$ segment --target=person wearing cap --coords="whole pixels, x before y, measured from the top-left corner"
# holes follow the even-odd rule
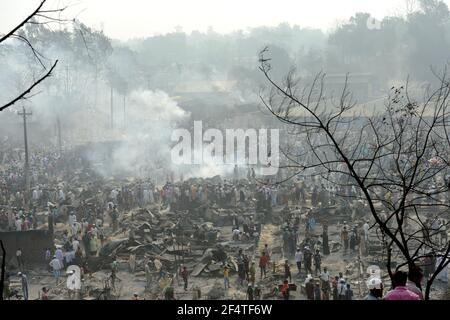
[[[340,278],[337,285],[338,299],[341,300],[346,300],[346,292],[347,288],[345,279],[344,278]]]
[[[69,299],[71,299],[76,296],[75,295],[76,291],[81,289],[81,283],[79,277],[76,275],[75,270],[72,270],[67,273],[68,275],[66,284],[68,291],[68,295]]]
[[[420,296],[413,292],[408,290],[406,286],[407,278],[407,273],[399,270],[394,274],[393,279],[393,283],[394,289],[389,291],[384,297],[383,300],[420,300]]]
[[[21,279],[21,281],[23,296],[24,300],[28,300],[28,280],[26,275],[21,272],[19,272],[18,275]]]
[[[368,290],[369,288],[369,293],[365,298],[365,300],[379,300],[382,298],[383,292],[383,287],[381,279],[377,277],[373,277],[368,280],[367,284]]]

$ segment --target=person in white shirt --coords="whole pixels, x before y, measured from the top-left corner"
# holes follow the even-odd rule
[[[347,286],[345,279],[341,278],[338,283],[337,286],[338,293],[339,299],[340,300],[345,300],[346,296]]]
[[[18,217],[17,216],[15,223],[16,232],[17,231],[22,231],[22,219]]]
[[[323,270],[323,271],[320,276],[321,281],[325,282],[329,282],[330,280],[330,276],[329,271],[328,273],[326,266]]]
[[[110,192],[110,198],[114,201],[112,202],[117,203],[117,199],[118,191],[114,189]]]
[[[240,230],[236,228],[235,228],[232,233],[233,233],[233,240],[239,240]]]
[[[76,252],[77,251],[80,244],[78,240],[75,238],[74,239],[72,242],[72,247],[74,252]]]
[[[363,225],[364,235],[364,237],[366,244],[369,240],[369,230],[370,228],[369,221],[365,221],[367,222]]]
[[[40,196],[39,187],[37,187],[37,188],[33,190],[32,197],[33,201],[36,202],[39,200]]]
[[[78,222],[74,222],[71,226],[72,231],[72,235],[74,236],[78,234],[81,229],[82,228],[80,223]]]
[[[69,251],[64,254],[64,258],[66,262],[67,265],[70,265],[73,260],[75,259],[75,251]]]
[[[55,255],[49,264],[52,268],[54,277],[55,277],[56,283],[57,284],[59,283],[59,279],[61,270],[63,267],[59,259]]]
[[[59,260],[62,267],[64,266],[63,259],[64,261],[64,255],[62,249],[58,247],[55,251],[55,257]]]
[[[23,267],[22,252],[21,248],[18,248],[16,252],[16,257],[18,264],[19,269],[22,270]]]
[[[73,270],[69,272],[69,275],[67,279],[66,285],[68,290],[69,299],[72,299],[75,295],[76,292],[81,289],[81,281],[79,277],[76,274],[74,270]]]
[[[297,250],[295,254],[295,259],[297,266],[298,270],[298,274],[302,273],[301,272],[301,266],[304,258],[303,253],[300,249],[301,248],[297,248]]]
[[[59,189],[58,194],[58,199],[60,203],[64,202],[66,198],[65,195],[64,191],[61,189]]]
[[[72,226],[77,220],[76,216],[74,212],[71,212],[69,216],[69,225]]]

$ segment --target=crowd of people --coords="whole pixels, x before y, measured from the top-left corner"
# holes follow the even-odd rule
[[[150,179],[136,179],[132,181],[122,181],[115,179],[106,180],[98,175],[76,154],[61,155],[48,151],[33,153],[30,160],[30,191],[24,192],[27,188],[23,165],[23,154],[15,149],[3,154],[3,161],[0,167],[0,231],[26,231],[43,228],[48,222],[61,227],[56,231],[60,245],[45,250],[42,254],[42,259],[54,276],[55,284],[59,284],[66,268],[74,264],[80,268],[80,275],[68,274],[67,289],[72,293],[76,291],[83,276],[90,272],[86,262],[88,257],[97,256],[103,245],[107,243],[111,234],[125,230],[122,219],[123,215],[133,209],[154,204],[176,210],[196,210],[205,204],[219,208],[254,207],[254,215],[233,215],[232,240],[237,241],[253,240],[257,246],[262,224],[273,220],[281,223],[282,257],[286,258],[284,265],[284,281],[275,291],[282,299],[289,299],[293,279],[301,276],[307,300],[354,300],[353,288],[342,273],[332,278],[322,259],[331,253],[327,221],[321,218],[320,210],[339,204],[342,210],[356,210],[340,203],[333,195],[339,192],[351,196],[357,196],[358,192],[354,187],[332,186],[323,183],[315,177],[306,177],[279,185],[261,183],[252,168],[247,169],[247,174],[239,174],[236,167],[232,177],[224,180],[192,179],[185,180],[181,177],[176,181],[173,174],[169,174],[166,183],[160,187]],[[262,298],[263,288],[257,284],[275,269],[267,243],[261,253],[247,254],[240,250],[236,257],[238,286],[245,287],[246,296],[250,300]],[[435,255],[426,255],[423,260],[423,272],[410,270],[404,282],[405,273],[397,272],[394,277],[394,288],[384,296],[381,278],[368,279],[369,300],[405,297],[422,299],[420,281],[432,274],[436,261]],[[370,221],[359,220],[358,224],[350,225],[345,221],[339,225],[340,251],[349,258],[355,257],[359,249],[367,253],[371,230]],[[28,299],[28,282],[26,273],[27,255],[19,248],[16,252],[16,259],[23,290],[23,298]],[[165,272],[160,260],[146,261],[146,274],[158,273],[157,281],[161,279]],[[189,286],[189,271],[184,265],[178,272],[183,282],[185,291]],[[226,290],[230,288],[230,266],[223,267],[223,283]],[[430,229],[441,230],[446,221],[429,220]],[[117,261],[113,260],[110,278],[113,285],[117,277]],[[48,298],[49,288],[44,286],[41,291],[42,300]],[[447,240],[447,232],[438,233],[440,243]],[[284,208],[279,216],[273,217],[273,208]],[[290,261],[294,261],[298,275],[293,275]],[[322,228],[321,236],[316,233],[318,223]],[[156,278],[148,277],[147,284]]]

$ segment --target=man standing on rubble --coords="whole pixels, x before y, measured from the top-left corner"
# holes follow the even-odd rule
[[[55,277],[56,282],[57,286],[59,282],[60,272],[63,267],[63,266],[60,261],[55,254],[52,260],[51,260],[49,264],[52,268],[54,277]]]
[[[307,277],[305,280],[305,287],[306,295],[308,300],[314,300],[314,284],[312,276],[309,273]]]
[[[267,257],[265,252],[263,251],[259,261],[260,273],[260,278],[263,279],[263,273],[265,278],[266,276],[266,270],[268,262],[268,257]]]
[[[366,245],[369,241],[369,228],[370,230],[369,220],[366,220],[365,224],[363,226],[364,236],[364,238]]]
[[[323,254],[325,255],[329,255],[330,253],[329,245],[328,232],[328,224],[325,220],[323,224],[322,240],[323,246],[322,244]]]
[[[322,293],[322,300],[329,300],[330,294],[330,289],[331,291],[330,284],[330,275],[326,268],[327,267],[323,268],[323,271],[320,276]]]
[[[21,281],[23,296],[24,300],[28,300],[28,280],[26,275],[21,272],[19,272],[18,275],[20,277]]]
[[[254,291],[252,286],[249,282],[248,287],[246,293],[247,299],[250,300],[254,300]]]
[[[229,281],[229,268],[226,266],[225,266],[223,271],[224,281],[224,286],[225,290],[228,290],[230,288]]]
[[[265,243],[263,251],[265,254],[268,260],[269,262],[270,260],[270,251],[267,243],[266,245]]]
[[[146,281],[146,285],[145,289],[148,290],[150,289],[152,280],[152,276],[149,264],[149,260],[147,259],[145,262],[145,271]]]
[[[24,265],[22,256],[22,252],[21,248],[18,248],[16,252],[16,257],[18,265],[19,270],[22,270],[23,272]]]
[[[299,249],[301,248],[297,248],[296,254],[295,255],[295,259],[298,271],[298,275],[302,274],[301,273],[301,267],[303,259],[303,252]]]
[[[338,296],[339,300],[346,300],[346,296],[347,286],[346,282],[344,278],[340,278],[337,285]]]
[[[249,272],[249,281],[253,286],[255,285],[256,275],[256,271],[255,262],[252,261]]]
[[[245,253],[243,256],[244,267],[245,275],[245,279],[249,280],[250,262],[248,257]]]
[[[289,261],[287,260],[285,260],[284,267],[284,277],[285,279],[289,279],[290,282],[292,282],[292,280],[290,268]]]
[[[57,249],[55,251],[55,256],[60,262],[61,268],[64,267],[64,255],[62,250],[60,246],[57,246]]]
[[[341,232],[341,239],[343,244],[344,250],[344,254],[346,254],[349,246],[349,236],[348,231],[346,226],[344,225]]]
[[[113,233],[117,231],[118,227],[118,222],[119,214],[116,206],[114,206],[112,212],[111,211],[112,228]]]
[[[383,285],[381,279],[374,277],[370,279],[369,279],[367,283],[367,286],[369,290],[369,294],[365,297],[365,300],[381,300],[383,295]]]
[[[66,285],[68,290],[68,295],[69,299],[71,299],[76,298],[76,294],[79,289],[80,291],[81,286],[81,282],[79,277],[75,274],[75,270],[70,270],[68,276]]]
[[[187,291],[188,285],[188,279],[189,273],[186,266],[184,266],[181,272],[181,275],[184,282],[184,290]]]
[[[305,270],[308,274],[312,274],[312,267],[311,269],[312,263],[312,254],[308,246],[307,245],[304,249],[304,253],[303,253],[305,264]]]
[[[314,256],[315,274],[318,275],[320,274],[321,268],[321,257],[319,249],[317,249],[314,255]]]
[[[237,262],[238,272],[239,282],[242,287],[243,283],[243,282],[246,277],[245,264],[244,257],[242,249],[239,249],[237,258]]]

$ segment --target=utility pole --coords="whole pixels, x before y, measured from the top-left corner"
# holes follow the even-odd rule
[[[126,95],[124,92],[123,97],[123,114],[124,128],[126,128]]]
[[[56,122],[57,120],[57,127],[58,141],[58,145],[60,157],[62,154],[62,147],[61,130],[61,126],[59,114],[57,116]]]
[[[110,126],[112,130],[114,127],[114,119],[113,115],[114,111],[113,104],[113,87],[111,84],[111,96],[110,100],[111,106],[111,121]]]
[[[70,92],[69,91],[69,67],[70,66],[66,65],[66,84],[65,82],[66,88],[66,93]]]
[[[29,199],[30,182],[29,169],[29,156],[28,149],[27,128],[27,116],[31,116],[32,114],[31,112],[27,113],[24,106],[21,107],[23,111],[17,114],[23,117],[24,139],[25,155],[25,165],[24,169],[25,177],[25,197],[27,203]]]

